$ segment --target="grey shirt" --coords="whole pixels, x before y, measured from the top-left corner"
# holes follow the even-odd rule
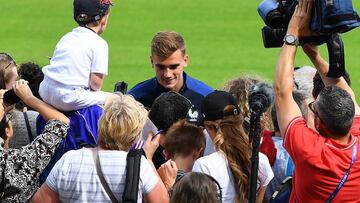
[[[13,132],[14,136],[10,139],[9,147],[12,148],[20,149],[21,147],[26,145],[30,143],[29,133],[28,132],[23,112],[22,112],[15,110],[14,112],[14,116],[12,120]],[[36,130],[36,120],[39,113],[35,111],[29,111],[31,110],[27,111],[26,112],[28,118],[32,136],[32,140],[34,140],[37,135]]]

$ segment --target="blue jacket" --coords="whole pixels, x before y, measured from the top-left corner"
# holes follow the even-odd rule
[[[135,99],[143,104],[146,108],[150,109],[155,99],[163,93],[169,91],[162,86],[158,83],[156,77],[147,80],[142,82],[134,86],[128,93],[132,95]],[[179,93],[187,98],[191,101],[194,106],[194,110],[198,110],[200,112],[203,99],[210,93],[214,91],[212,88],[204,83],[189,76],[184,72],[183,75],[184,81],[184,85],[179,92]]]

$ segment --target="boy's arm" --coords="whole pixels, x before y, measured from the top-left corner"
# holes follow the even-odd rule
[[[104,76],[105,78],[104,74],[100,73],[91,73],[90,80],[90,89],[94,91],[98,91],[101,90],[103,84]]]

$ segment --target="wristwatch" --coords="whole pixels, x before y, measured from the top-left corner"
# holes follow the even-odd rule
[[[294,35],[290,34],[286,34],[283,40],[287,45],[299,46],[297,45],[299,44],[297,39]]]

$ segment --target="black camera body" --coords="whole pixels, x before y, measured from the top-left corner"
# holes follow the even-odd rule
[[[266,25],[262,30],[263,45],[267,48],[278,47],[282,47],[284,37],[286,34],[287,28],[290,21],[293,13],[298,2],[297,0],[288,0],[277,3],[275,0],[270,1],[263,1],[268,2],[274,3],[270,7],[271,11],[264,11],[268,13],[261,15]],[[259,7],[259,13],[261,8]]]
[[[277,2],[276,0],[267,0],[263,2],[270,2],[273,4],[269,7],[269,4],[262,5],[267,7],[272,10],[264,11],[268,13],[260,13],[261,4],[259,8],[259,12],[264,21],[266,26],[262,28],[262,35],[263,43],[265,48],[274,48],[281,47],[284,42],[283,40],[286,34],[288,25],[298,3],[298,0],[289,0],[281,1]],[[303,37],[299,39],[299,44],[304,44],[309,43],[319,45],[326,43],[328,39],[328,35],[319,35],[321,36],[307,37]]]
[[[360,22],[359,17],[354,9],[353,9],[351,0],[343,0],[340,7],[340,2],[336,2],[332,0],[317,0],[314,4],[314,14],[311,19],[310,26],[311,30],[319,34],[315,36],[303,37],[298,38],[300,44],[311,44],[316,45],[327,44],[329,56],[330,69],[327,75],[329,77],[337,78],[345,74],[345,69],[344,48],[342,40],[338,33],[345,32],[360,26]],[[258,6],[258,11],[267,26],[262,28],[262,35],[263,43],[265,48],[271,48],[282,47],[288,26],[299,0],[265,0]]]
[[[127,94],[128,84],[124,81],[118,81],[114,86],[114,92],[121,92],[123,94]]]

